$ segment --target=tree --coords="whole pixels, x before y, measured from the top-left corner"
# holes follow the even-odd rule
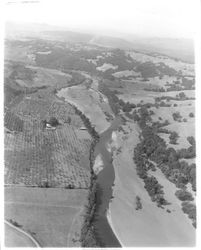
[[[178,198],[179,199],[182,201],[188,201],[186,200],[191,201],[193,200],[192,194],[189,192],[185,190],[177,190],[175,193],[175,194]]]
[[[190,112],[192,113],[189,113],[189,117],[192,117],[190,118],[194,117],[194,113]]]
[[[136,210],[142,209],[142,205],[141,200],[139,196],[136,196]]]
[[[58,120],[54,117],[52,117],[50,118],[48,123],[52,126],[56,127],[58,124],[59,126],[59,124]]]
[[[182,117],[180,113],[181,112],[176,112],[172,114],[173,118],[175,121],[179,121]]]

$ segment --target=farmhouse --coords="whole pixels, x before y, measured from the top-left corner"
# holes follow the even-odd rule
[[[56,129],[57,128],[48,123],[46,123],[46,129],[53,130],[54,130]]]

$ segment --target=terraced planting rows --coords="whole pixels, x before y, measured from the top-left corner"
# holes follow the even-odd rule
[[[23,101],[19,103],[16,107],[13,108],[13,112],[14,112],[23,118],[25,118],[28,116],[42,118],[44,117],[50,108],[51,105],[52,104],[48,102],[43,100],[37,99],[39,100],[29,99],[24,99]]]
[[[14,131],[22,132],[23,130],[24,123],[23,120],[22,120],[12,112],[8,111],[8,113],[7,111],[4,117],[4,123],[5,127],[9,130]]]

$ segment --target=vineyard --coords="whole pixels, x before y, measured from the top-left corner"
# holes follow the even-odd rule
[[[9,111],[5,114],[5,125],[8,129],[5,135],[5,184],[10,185],[15,184],[20,185],[42,187],[54,187],[77,188],[88,188],[90,183],[89,153],[91,142],[91,138],[87,131],[83,132],[89,135],[83,138],[79,138],[78,128],[83,125],[81,118],[76,114],[74,109],[71,105],[55,102],[51,105],[43,100],[25,99],[12,110],[16,115]],[[42,119],[48,119],[53,116],[61,122],[56,130],[47,130],[42,125]]]

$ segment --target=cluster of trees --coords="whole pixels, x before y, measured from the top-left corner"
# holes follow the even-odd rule
[[[165,75],[174,76],[178,75],[177,71],[174,69],[163,63],[162,62],[158,64],[154,64],[153,62],[149,61],[139,64],[136,68],[136,71],[141,72],[142,77],[146,78],[160,76],[161,78]]]
[[[185,90],[191,90],[195,89],[195,79],[187,79],[186,77],[182,77],[182,86],[183,86]]]
[[[158,105],[161,107],[171,107],[171,104],[166,103],[163,101],[161,101]]]
[[[160,206],[167,205],[168,203],[164,198],[163,186],[158,183],[157,179],[153,176],[147,176],[144,180],[145,184],[145,188],[149,194],[153,202],[156,202],[158,206]]]
[[[136,164],[137,168],[137,172],[140,177],[145,181],[147,177],[147,173],[148,168],[146,163],[148,159],[155,162],[169,180],[176,184],[177,187],[183,187],[189,182],[191,183],[193,190],[196,190],[196,167],[194,163],[190,165],[186,162],[179,160],[185,158],[195,158],[195,139],[189,136],[188,141],[190,141],[191,146],[187,149],[182,149],[177,151],[173,148],[168,148],[164,140],[157,135],[158,131],[164,129],[159,126],[159,130],[155,124],[150,125],[151,118],[148,109],[142,106],[136,113],[137,120],[139,125],[142,130],[140,143],[137,146],[134,151],[134,160]],[[164,130],[167,134],[169,131]],[[174,135],[172,139],[176,139]]]
[[[137,65],[139,64],[138,62],[134,61],[132,57],[128,55],[126,55],[125,51],[120,49],[113,49],[110,56],[107,56],[103,58],[100,58],[97,63],[98,63],[98,66],[100,66],[105,63],[111,64],[115,66],[118,66],[118,71],[131,70]]]
[[[50,68],[57,69],[64,71],[69,70],[79,70],[88,72],[93,73],[91,74],[96,73],[96,64],[95,66],[92,62],[86,61],[88,60],[80,56],[79,51],[72,51],[68,49],[65,49],[57,47],[52,47],[51,51],[53,51],[49,54],[36,54],[36,64],[39,66]]]
[[[82,248],[83,247],[101,247],[101,245],[97,238],[94,230],[93,223],[96,206],[96,201],[97,187],[97,183],[95,179],[92,180],[88,196],[88,203],[85,207],[84,221],[82,225],[81,232],[80,240]]]
[[[119,99],[115,94],[115,93],[108,88],[104,82],[101,82],[101,84],[99,84],[99,91],[103,93],[108,98],[109,104],[114,114],[117,115],[119,113],[120,109]]]
[[[176,97],[166,96],[157,97],[155,98],[155,102],[159,103],[160,101],[164,100],[171,101],[169,100],[173,100],[180,101],[193,99],[188,97],[187,97],[184,92],[180,92],[177,96],[176,94]]]
[[[188,159],[195,158],[196,154],[196,150],[195,145],[191,145],[190,147],[181,149],[177,151],[178,156],[179,158],[183,158]]]
[[[149,91],[158,92],[165,92],[166,90],[162,87],[152,87],[148,88],[144,88],[145,91]]]
[[[76,113],[80,116],[92,137],[93,137],[93,140],[90,147],[90,152],[89,157],[91,173],[90,185],[88,197],[88,203],[85,207],[84,221],[82,225],[80,240],[82,248],[83,247],[101,247],[101,245],[99,241],[96,236],[93,225],[94,218],[95,214],[95,210],[97,205],[97,192],[98,188],[96,179],[96,175],[94,174],[93,167],[95,159],[94,152],[95,147],[99,139],[99,135],[91,125],[91,124],[88,118],[79,110],[74,106]]]
[[[168,131],[168,135],[170,132],[170,131],[166,129],[162,128],[165,126],[169,125],[169,121],[167,120],[166,120],[162,122],[156,121],[158,122],[152,122],[152,128],[155,129],[159,134],[159,130]],[[150,116],[151,115],[151,111],[149,111]]]
[[[149,194],[152,200],[158,204],[158,206],[162,206],[167,204],[167,202],[164,198],[163,195],[163,191],[162,187],[158,182],[155,177],[151,176],[151,177],[147,175],[147,171],[150,169],[150,165],[147,160],[150,159],[152,154],[154,154],[157,149],[166,147],[165,146],[165,142],[156,134],[156,128],[152,128],[146,124],[151,121],[151,118],[149,112],[146,107],[141,107],[143,108],[140,108],[137,115],[138,117],[138,123],[142,130],[141,141],[134,150],[134,160],[136,164],[137,172],[137,173],[141,179],[142,178],[145,184],[145,188]]]
[[[180,86],[175,84],[172,85],[165,90],[169,92],[170,91],[180,91],[184,89]]]
[[[134,152],[134,160],[136,164],[137,172],[137,173],[141,179],[142,178],[145,184],[145,186],[144,186],[151,198],[153,202],[156,202],[158,206],[162,206],[167,204],[167,201],[164,199],[163,194],[163,188],[158,182],[156,178],[152,176],[148,176],[147,174],[148,168],[149,170],[149,165],[146,164],[146,153],[143,152],[143,148],[145,151],[145,147],[144,144],[139,143],[135,149]],[[150,151],[147,153],[151,153]]]
[[[113,112],[117,115],[120,111],[121,110],[127,114],[137,107],[135,104],[127,102],[125,102],[121,99],[120,99],[116,96],[115,91],[111,91],[104,83],[100,83],[102,84],[99,84],[99,89],[103,94],[107,96],[110,106]]]
[[[144,78],[148,78],[158,76],[158,73],[157,66],[153,63],[149,61],[150,62],[146,62],[142,63],[136,67],[136,71],[141,73],[142,77]]]

